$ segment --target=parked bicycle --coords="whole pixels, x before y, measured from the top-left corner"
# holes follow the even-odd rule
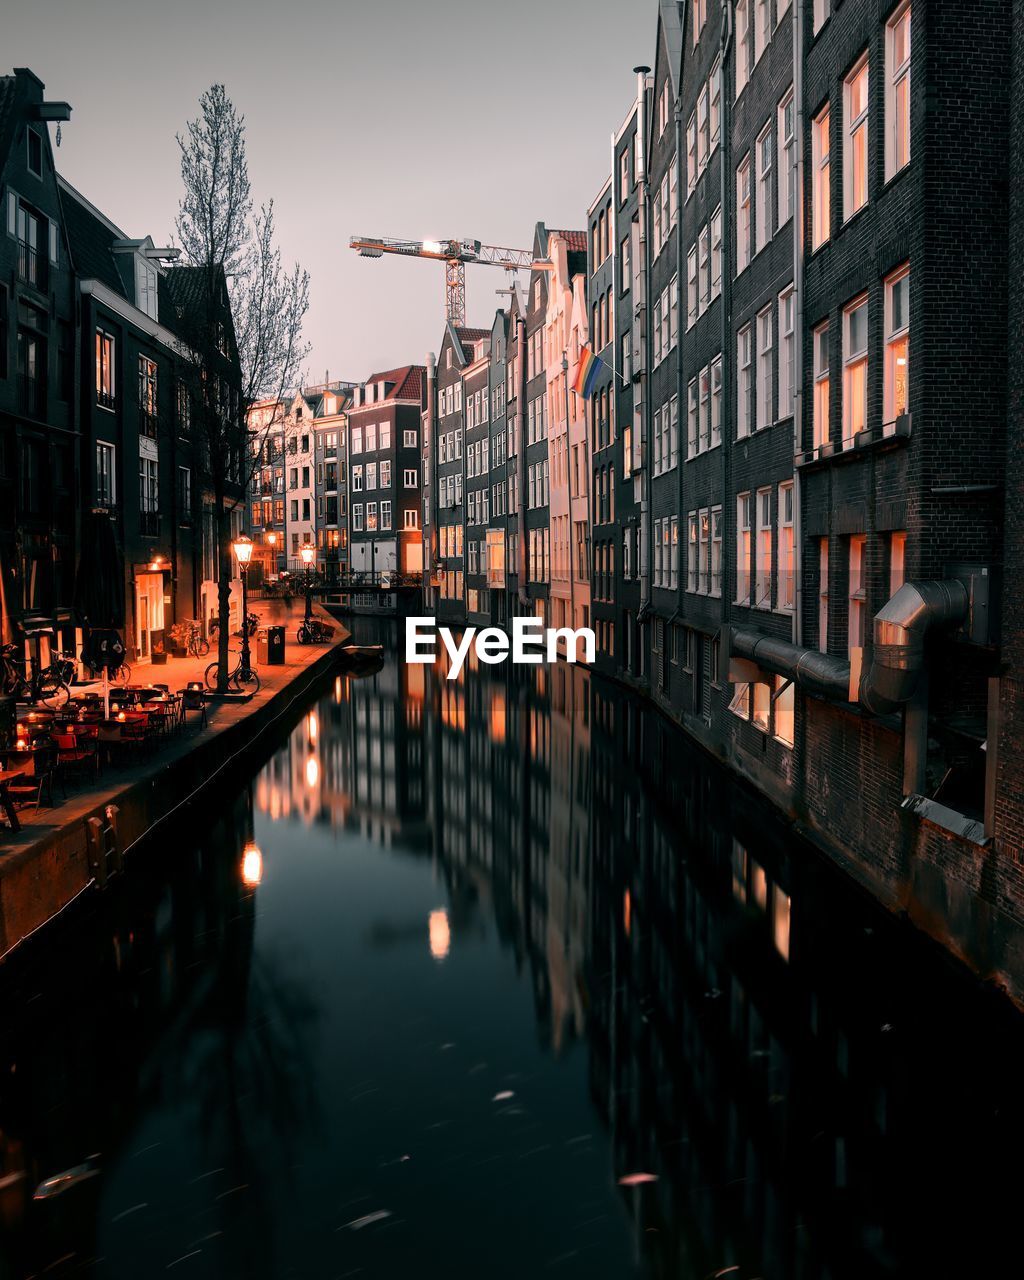
[[[243,665],[243,660],[240,654],[236,665],[230,670],[227,680],[227,685],[238,691],[254,693],[258,692],[261,686],[260,678],[255,668],[251,664]],[[208,690],[214,691],[218,688],[220,667],[219,662],[213,662],[205,669],[204,678]]]
[[[256,634],[260,625],[260,617],[255,613],[250,612],[247,616],[247,630],[250,637]],[[216,635],[219,630],[219,620],[215,618],[210,619],[209,629],[211,638]],[[233,634],[237,637],[241,637],[241,628]]]
[[[34,657],[29,659],[30,675],[26,677],[14,643],[10,643],[0,648],[0,661],[2,665],[2,675],[0,683],[4,694],[29,703],[41,702],[50,709],[60,709],[70,700],[70,690],[66,681],[61,677],[60,670],[53,665],[40,669]]]
[[[312,644],[325,643],[333,637],[334,629],[315,616],[301,622],[295,635],[299,644]]]
[[[127,661],[122,660],[119,666],[108,672],[110,682],[121,685],[125,685],[130,682],[133,670]],[[88,650],[83,648],[81,655],[81,661],[92,677],[99,680],[102,675],[102,668],[93,666],[90,660]]]
[[[210,644],[208,639],[204,636],[198,623],[193,622],[185,625],[186,629],[184,644],[187,656],[198,657],[206,656],[210,651]]]

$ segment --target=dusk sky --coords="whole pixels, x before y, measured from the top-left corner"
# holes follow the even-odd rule
[[[148,0],[36,0],[32,5],[7,6],[3,20],[4,70],[27,65],[45,82],[48,98],[69,100],[74,110],[56,157],[62,174],[130,235],[168,242],[181,190],[176,135],[195,112],[200,93],[220,80],[247,120],[250,176],[256,202],[275,198],[282,253],[311,272],[309,375],[362,379],[377,368],[419,361],[440,345],[443,321],[443,264],[418,260],[362,260],[347,247],[350,234],[415,238],[472,237],[488,243],[529,248],[537,220],[554,227],[584,227],[587,207],[609,171],[609,135],[621,124],[634,92],[633,65],[653,62],[657,0],[521,0],[512,8],[495,0],[339,0],[297,0],[269,5],[247,0],[178,0],[173,6]],[[467,268],[467,319],[473,325],[489,326],[507,278],[493,267]]]

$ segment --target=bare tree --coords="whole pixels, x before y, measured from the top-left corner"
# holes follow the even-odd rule
[[[286,269],[275,241],[273,202],[254,210],[246,159],[244,117],[238,114],[223,85],[214,85],[200,96],[199,114],[178,137],[184,191],[175,225],[184,263],[168,274],[183,343],[181,360],[188,393],[199,478],[213,499],[218,577],[218,688],[223,692],[227,683],[230,583],[233,573],[231,540],[232,512],[244,501],[260,452],[256,446],[277,426],[292,387],[301,383],[301,368],[309,349],[301,334],[309,300],[309,275],[297,263]],[[258,443],[250,433],[249,410],[256,401],[270,401],[279,407],[260,422]]]

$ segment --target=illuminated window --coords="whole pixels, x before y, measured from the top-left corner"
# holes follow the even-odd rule
[[[887,181],[909,163],[910,155],[911,24],[911,7],[905,3],[887,23],[886,36],[885,174]]]
[[[885,285],[885,353],[884,430],[888,434],[895,430],[895,419],[908,411],[909,365],[909,299],[910,281],[909,266],[904,266],[887,278]]]
[[[812,124],[812,249],[816,250],[829,239],[830,233],[830,112],[827,104]]]
[[[816,327],[813,333],[813,361],[814,390],[813,409],[813,441],[815,450],[828,442],[830,437],[829,416],[829,324],[825,323]]]
[[[844,309],[843,320],[843,449],[853,447],[855,437],[867,427],[868,319],[868,302],[865,294]]]
[[[868,63],[866,54],[844,82],[844,112],[845,134],[843,149],[844,171],[843,191],[844,201],[844,218],[849,219],[866,204],[868,197],[868,145],[869,141],[868,76]]]

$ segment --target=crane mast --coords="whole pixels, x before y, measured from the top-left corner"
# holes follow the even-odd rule
[[[430,259],[445,262],[445,302],[446,318],[456,326],[464,326],[466,321],[465,288],[465,267],[467,263],[498,267],[510,272],[521,270],[551,270],[550,262],[534,260],[532,251],[484,244],[475,239],[414,240],[384,237],[369,237],[357,236],[350,239],[350,248],[363,257],[378,258],[386,254]]]

